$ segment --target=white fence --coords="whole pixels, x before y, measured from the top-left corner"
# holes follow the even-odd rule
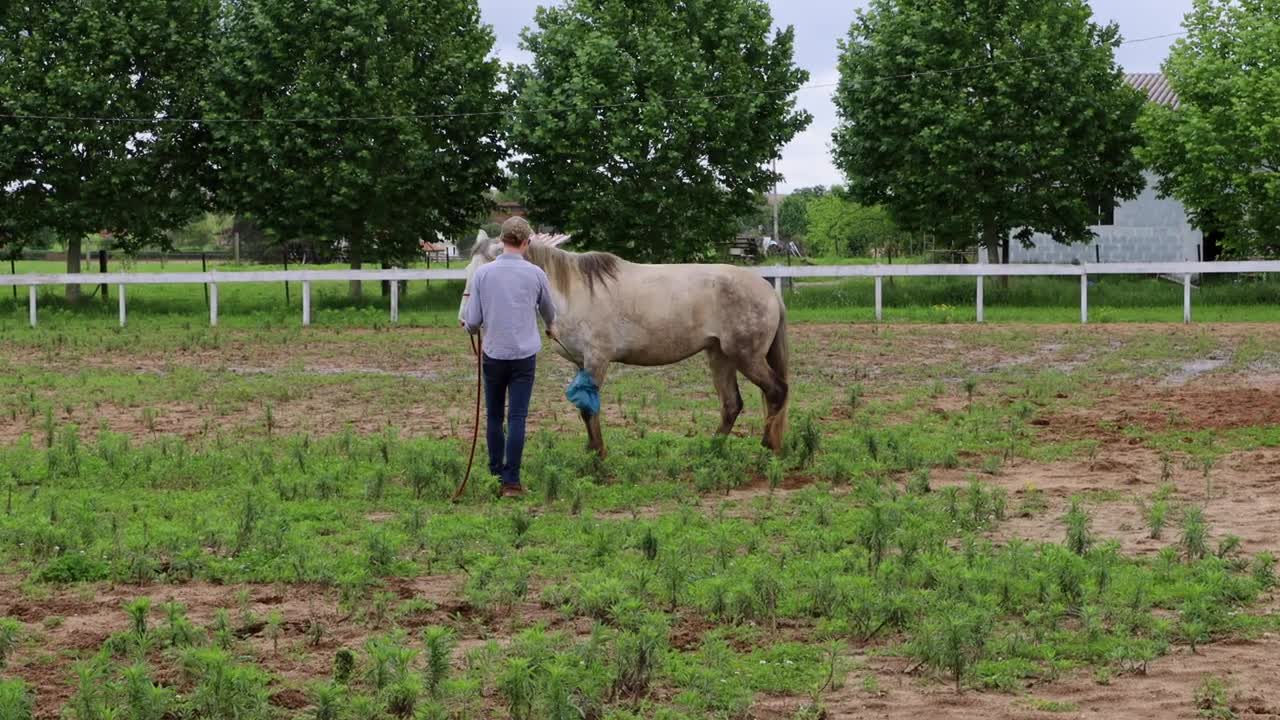
[[[1117,263],[1070,265],[869,265],[847,266],[761,266],[752,269],[772,282],[781,295],[783,278],[873,278],[875,282],[875,319],[883,320],[883,277],[971,277],[976,279],[975,298],[977,322],[984,322],[984,278],[1004,276],[1079,276],[1081,323],[1088,323],[1088,278],[1092,275],[1149,275],[1181,278],[1184,289],[1184,322],[1191,322],[1192,277],[1205,274],[1280,273],[1280,261],[1249,261],[1245,262]],[[465,270],[281,271],[253,272],[48,274],[0,275],[0,287],[11,286],[28,287],[29,318],[32,328],[37,325],[37,289],[42,286],[81,285],[118,285],[119,322],[122,327],[127,321],[126,286],[133,285],[176,284],[208,286],[210,324],[216,326],[218,321],[218,287],[223,284],[296,282],[302,285],[302,325],[311,325],[311,286],[312,282],[380,281],[465,280]],[[399,318],[399,283],[390,282],[390,320],[396,323]]]

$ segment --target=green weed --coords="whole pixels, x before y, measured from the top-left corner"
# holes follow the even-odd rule
[[[26,685],[22,680],[0,678],[0,717],[12,720],[34,720],[34,703]]]
[[[1083,505],[1079,498],[1072,498],[1069,509],[1064,518],[1067,529],[1065,544],[1070,550],[1078,555],[1084,555],[1089,550],[1093,543],[1092,530],[1092,515]]]
[[[1217,720],[1234,720],[1236,715],[1229,703],[1227,681],[1219,677],[1205,675],[1195,691],[1194,700],[1197,708],[1199,717]]]
[[[1208,529],[1202,508],[1190,506],[1184,509],[1181,523],[1182,527],[1182,534],[1179,542],[1184,556],[1188,561],[1200,560],[1208,554]]]
[[[9,659],[18,648],[23,636],[22,625],[14,618],[0,618],[0,670],[4,670]]]

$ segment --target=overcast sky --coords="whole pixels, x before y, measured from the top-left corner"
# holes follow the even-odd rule
[[[824,85],[836,81],[837,41],[846,35],[857,9],[867,4],[862,0],[769,0],[777,26],[793,25],[796,30],[797,62],[811,73],[810,85]],[[815,116],[812,126],[783,150],[778,170],[787,177],[779,189],[784,192],[794,188],[815,185],[830,185],[841,181],[839,172],[832,166],[828,146],[836,121],[830,88],[800,91],[798,102]],[[1191,8],[1192,0],[1090,0],[1097,18],[1102,22],[1117,21],[1125,40],[1132,40],[1181,31],[1181,19]],[[494,27],[499,55],[506,61],[522,61],[528,58],[518,48],[520,31],[533,22],[534,9],[539,5],[552,4],[551,0],[479,0],[485,22]],[[1128,72],[1158,71],[1174,38],[1168,38],[1122,46],[1117,51],[1118,60]]]

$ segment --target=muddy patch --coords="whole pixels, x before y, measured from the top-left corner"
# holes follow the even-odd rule
[[[1168,375],[1161,384],[1167,387],[1181,387],[1204,375],[1212,373],[1226,366],[1232,359],[1227,355],[1216,355],[1207,358],[1199,359],[1184,363],[1180,366],[1178,370]]]
[[[1110,383],[1101,387],[1101,398],[1089,408],[1075,408],[1040,416],[1036,423],[1051,438],[1071,440],[1091,437],[1119,441],[1125,428],[1136,427],[1148,432],[1223,430],[1280,425],[1280,374],[1216,375],[1211,380],[1205,377],[1176,386],[1135,383]]]

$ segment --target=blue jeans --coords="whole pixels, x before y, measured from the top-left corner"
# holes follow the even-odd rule
[[[536,356],[515,360],[497,360],[486,355],[483,359],[483,372],[487,411],[487,444],[489,452],[489,471],[505,486],[520,486],[520,470],[526,434],[526,421],[535,378]],[[503,430],[504,414],[506,415],[506,438]]]

